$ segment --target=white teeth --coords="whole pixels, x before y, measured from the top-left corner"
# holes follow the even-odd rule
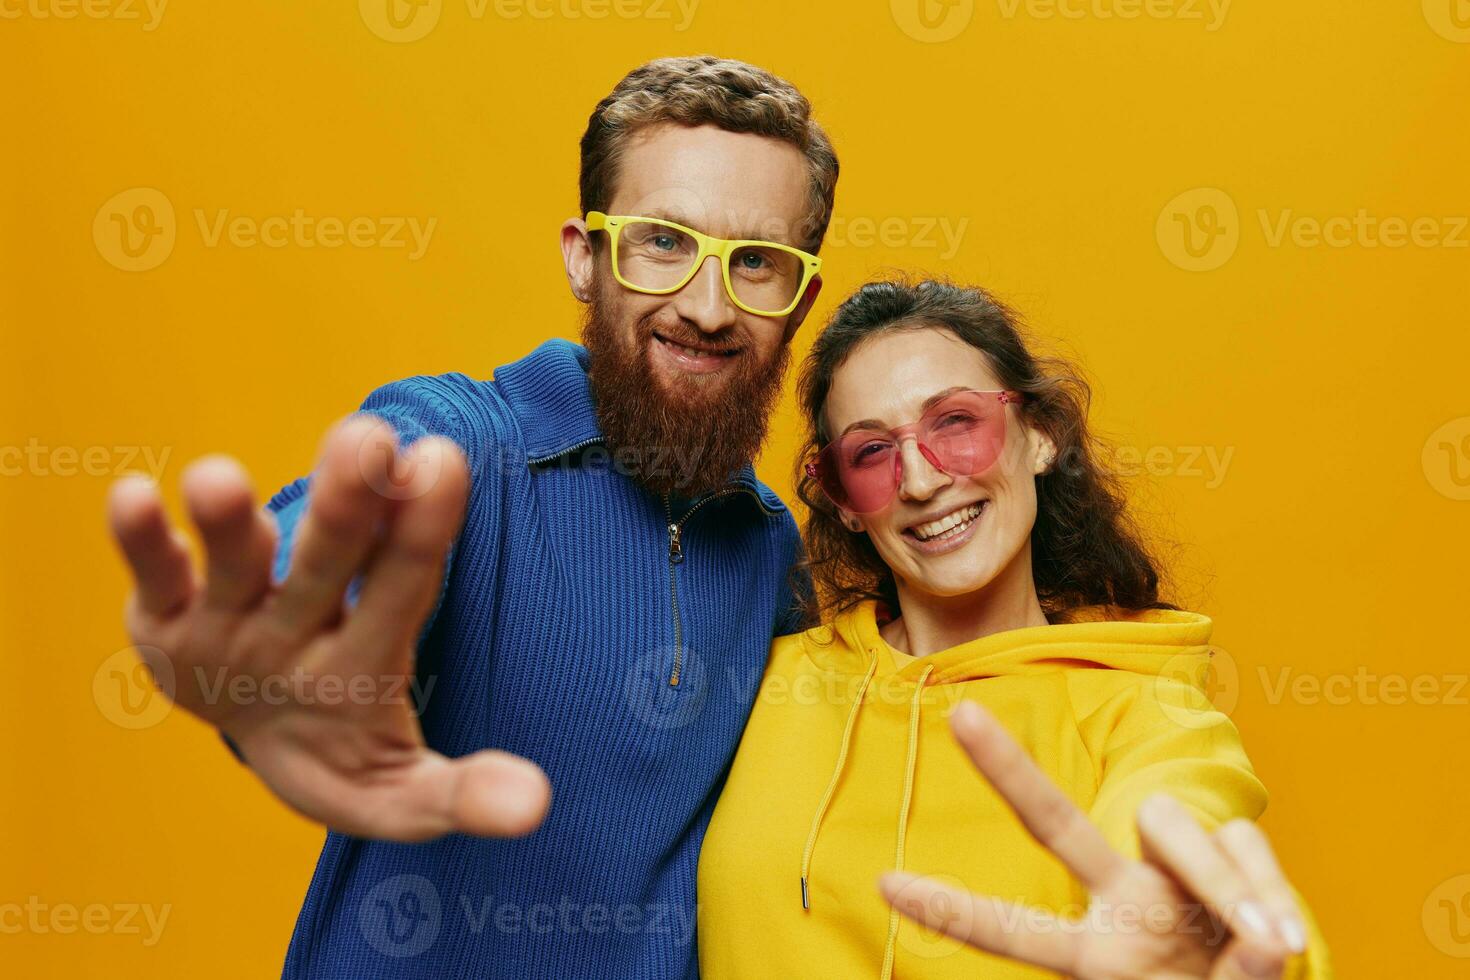
[[[982,504],[973,504],[969,506],[955,511],[938,520],[917,526],[912,529],[916,537],[923,542],[942,537],[946,538],[955,536],[962,532],[980,515],[982,508]]]
[[[687,357],[696,359],[700,358],[718,356],[725,356],[725,352],[719,351],[706,350],[695,348],[659,338],[669,347]]]

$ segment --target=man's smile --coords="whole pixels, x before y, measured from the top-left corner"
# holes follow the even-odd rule
[[[684,373],[705,374],[718,372],[730,365],[741,352],[740,348],[733,348],[700,343],[691,343],[675,341],[655,331],[652,335],[654,342],[651,346],[657,359],[664,362],[673,369]]]

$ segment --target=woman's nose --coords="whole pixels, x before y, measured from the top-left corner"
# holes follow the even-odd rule
[[[899,448],[901,466],[899,494],[904,500],[921,501],[929,499],[939,490],[953,482],[951,478],[939,468],[915,438],[911,437],[900,441]]]

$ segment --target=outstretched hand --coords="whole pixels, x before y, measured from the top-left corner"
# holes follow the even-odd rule
[[[997,899],[969,894],[916,875],[893,872],[881,880],[882,894],[903,914],[982,950],[1085,980],[1147,979],[1274,980],[1282,976],[1289,957],[1306,949],[1301,913],[1265,836],[1251,820],[1234,820],[1209,835],[1177,801],[1162,793],[1147,799],[1137,813],[1143,860],[1130,860],[1113,849],[1096,826],[1040,769],[991,714],[972,702],[962,702],[950,717],[953,732],[978,769],[1013,810],[1035,840],[1056,856],[1087,888],[1092,898],[1085,919],[1063,920],[1042,910],[1021,908]]]
[[[415,842],[456,831],[487,836],[518,836],[537,828],[549,804],[550,789],[542,770],[524,759],[491,749],[453,760],[427,748],[409,691],[416,639],[440,589],[447,552],[464,519],[470,474],[460,449],[445,438],[427,438],[400,452],[392,426],[371,417],[355,415],[334,428],[326,438],[285,581],[271,579],[278,538],[274,523],[256,504],[246,471],[229,456],[205,457],[185,470],[182,493],[207,555],[201,577],[150,480],[127,477],[113,485],[109,502],[110,526],[136,582],[125,613],[128,633],[155,676],[171,676],[175,703],[229,735],[259,778],[286,804],[333,829],[360,836]],[[344,596],[355,577],[361,577],[356,603],[349,609]]]

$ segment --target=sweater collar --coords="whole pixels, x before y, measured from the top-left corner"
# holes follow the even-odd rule
[[[528,463],[545,463],[577,448],[604,440],[599,427],[587,372],[589,355],[583,346],[564,339],[554,338],[544,342],[528,355],[495,371],[494,379],[515,418],[523,437]],[[776,494],[758,480],[752,464],[748,462],[732,476],[732,486],[746,489],[757,497],[767,511],[785,511],[785,505]]]
[[[546,341],[520,360],[496,369],[494,379],[518,424],[529,461],[546,461],[565,453],[576,446],[601,440],[587,374],[588,353],[582,346],[557,338]]]

